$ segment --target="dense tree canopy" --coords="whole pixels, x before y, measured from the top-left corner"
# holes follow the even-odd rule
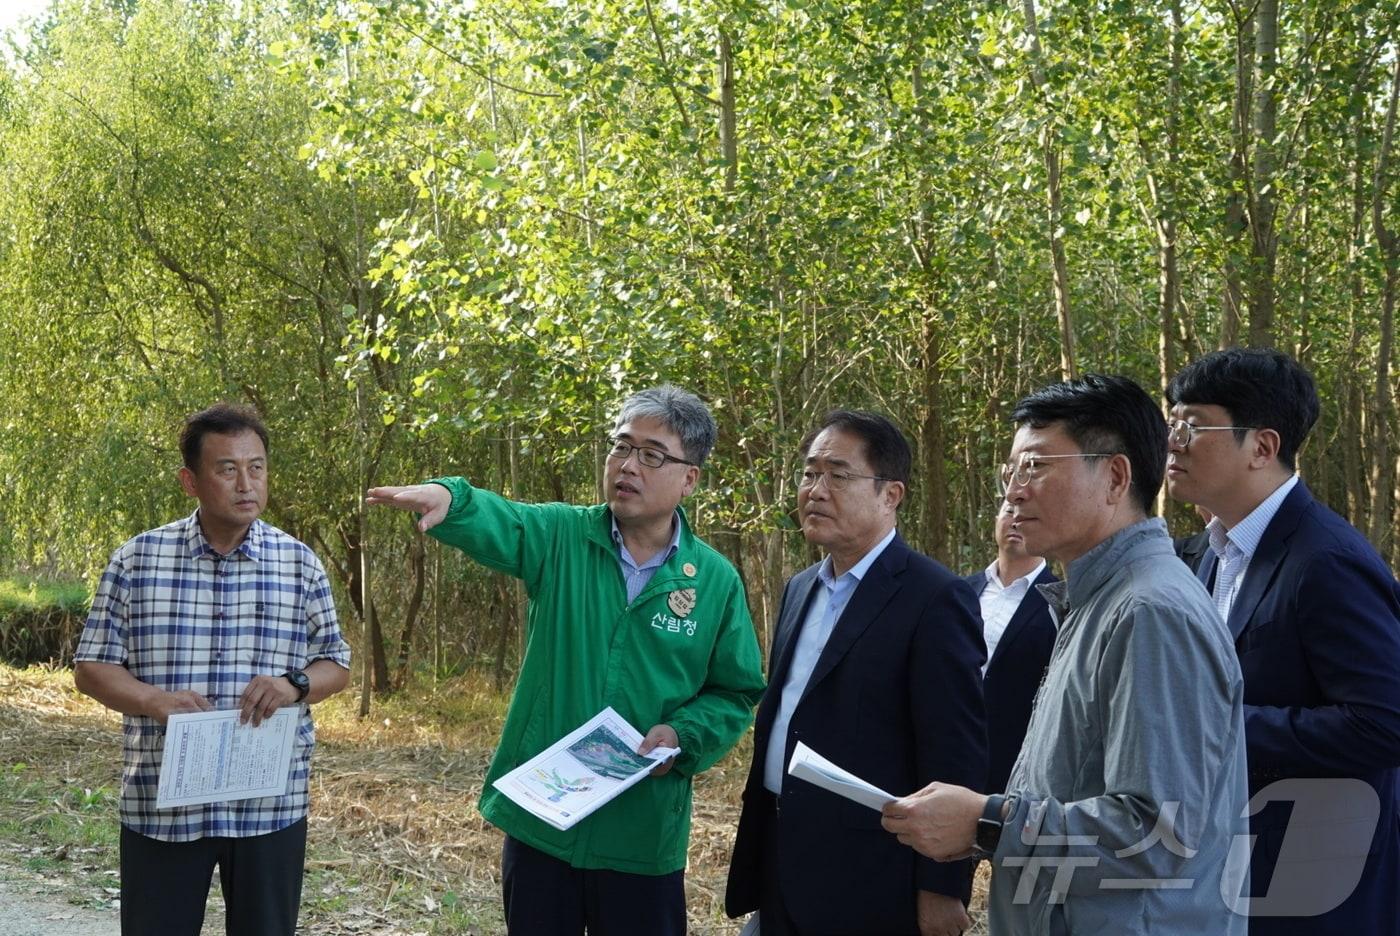
[[[791,519],[796,441],[825,408],[855,404],[889,411],[916,442],[919,472],[903,525],[911,541],[963,571],[986,563],[1009,405],[1028,388],[1086,369],[1125,373],[1158,388],[1182,362],[1222,344],[1278,345],[1317,373],[1326,409],[1302,462],[1312,487],[1397,559],[1393,319],[1400,264],[1400,188],[1394,156],[1400,7],[1381,0],[1006,0],[947,4],[907,0],[364,0],[60,0],[17,46],[0,78],[0,419],[0,565],[91,576],[122,538],[188,510],[173,480],[180,418],[220,397],[257,403],[273,428],[273,521],[313,544],[334,571],[376,687],[387,691],[430,644],[443,667],[489,662],[507,679],[518,646],[519,590],[423,543],[400,517],[363,513],[364,486],[456,472],[525,500],[595,498],[609,414],[625,392],[666,378],[694,389],[714,404],[722,438],[692,508],[701,530],[737,562],[764,632],[785,575],[808,557]]]

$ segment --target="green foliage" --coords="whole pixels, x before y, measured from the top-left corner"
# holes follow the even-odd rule
[[[27,577],[13,578],[0,579],[0,616],[16,612],[34,612],[57,611],[82,614],[86,611],[90,598],[87,586],[80,582],[50,581]]]
[[[1249,260],[1247,221],[1259,198],[1246,171],[1259,145],[1234,118],[1239,5],[1053,0],[1038,3],[1039,61],[1020,4],[933,4],[896,0],[784,3],[637,0],[305,3],[61,0],[19,59],[0,75],[0,390],[6,444],[0,448],[0,562],[90,578],[121,539],[192,509],[173,481],[180,418],[222,396],[257,403],[273,428],[271,520],[311,543],[334,573],[350,631],[360,638],[360,547],[369,543],[374,598],[389,642],[402,633],[415,578],[411,532],[398,516],[360,513],[364,486],[454,472],[524,500],[593,500],[611,411],[626,392],[665,378],[694,388],[713,403],[722,435],[692,509],[701,529],[741,567],[758,618],[770,615],[785,573],[810,558],[794,531],[791,477],[797,441],[824,409],[849,404],[889,411],[916,441],[922,473],[903,521],[905,534],[959,568],[981,567],[990,551],[991,471],[1009,444],[1008,406],[1030,387],[1058,378],[1061,350],[1050,266],[1051,236],[1064,242],[1079,368],[1127,373],[1148,386],[1221,340],[1229,269]],[[1271,196],[1277,204],[1274,340],[1317,370],[1329,407],[1303,465],[1314,488],[1359,521],[1387,476],[1365,472],[1367,433],[1395,433],[1393,408],[1360,424],[1382,354],[1383,263],[1368,200],[1381,184],[1383,217],[1394,217],[1394,177],[1375,178],[1397,29],[1395,9],[1372,0],[1285,5]],[[481,570],[433,548],[416,654],[438,633],[438,667],[513,656],[519,646],[518,596]],[[1050,219],[1048,151],[1059,160],[1061,212]],[[1162,263],[1170,245],[1178,294],[1162,309]]]

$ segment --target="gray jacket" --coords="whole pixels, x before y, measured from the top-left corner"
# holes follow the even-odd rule
[[[1059,624],[1057,640],[1008,789],[1021,797],[994,854],[989,913],[993,936],[1029,934],[1181,934],[1185,936],[1245,936],[1247,920],[1226,903],[1246,892],[1249,848],[1241,675],[1230,636],[1202,585],[1175,555],[1163,521],[1154,517],[1120,531],[1069,565],[1066,581],[1042,587]]]

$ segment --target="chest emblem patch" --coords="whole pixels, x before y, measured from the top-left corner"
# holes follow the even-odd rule
[[[675,615],[681,618],[687,618],[695,607],[696,601],[696,590],[692,588],[674,590],[669,594],[667,602],[669,608]]]

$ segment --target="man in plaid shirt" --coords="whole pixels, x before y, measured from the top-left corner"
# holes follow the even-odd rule
[[[76,687],[124,716],[123,777],[121,803],[121,916],[123,936],[198,936],[213,870],[217,864],[227,909],[227,936],[291,936],[296,929],[305,849],[309,767],[315,737],[309,706],[341,690],[348,683],[350,650],[341,635],[326,573],[309,547],[259,519],[267,494],[267,431],[252,408],[220,404],[189,417],[181,436],[181,485],[200,505],[191,516],[136,536],[116,551],[102,577],[75,658]],[[290,704],[302,707],[288,790],[280,796],[162,809],[155,806],[166,721],[169,714],[238,708],[252,725]]]

